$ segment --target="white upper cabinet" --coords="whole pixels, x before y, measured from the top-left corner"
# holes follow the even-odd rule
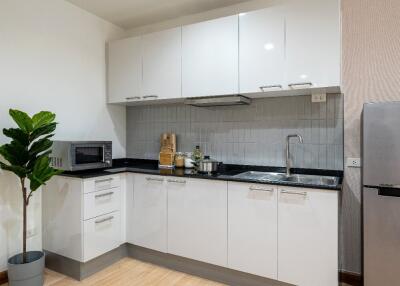
[[[141,43],[140,37],[135,37],[109,43],[108,72],[108,103],[121,103],[123,102],[139,100],[141,95],[142,77],[142,66]]]
[[[294,88],[305,87],[300,83],[310,83],[314,87],[340,86],[340,9],[338,0],[296,0],[287,2],[286,7],[286,62],[287,80],[288,84]]]
[[[275,90],[285,88],[285,18],[283,6],[280,6],[239,14],[239,51],[240,83],[240,93],[250,93]]]
[[[143,67],[143,84],[142,95],[143,99],[156,99],[179,98],[181,97],[181,27],[172,29],[145,35],[143,36],[142,41]]]
[[[228,267],[237,270],[273,279],[277,279],[277,248],[278,244],[277,237],[278,220],[277,217],[277,187],[272,185],[250,184],[244,183],[228,182]]]
[[[292,284],[302,286],[338,286],[338,191],[319,190],[285,187],[280,187],[278,201],[278,236],[279,240],[278,247],[278,280]]]
[[[257,93],[256,97],[263,96],[261,92],[274,92],[270,95],[299,95],[312,88],[327,88],[326,92],[340,92],[341,61],[340,13],[339,0],[285,0],[263,9],[180,27],[110,43],[109,47],[108,88],[109,103],[121,103],[159,99],[173,99],[224,95]],[[276,93],[283,89],[286,93]],[[289,91],[298,89],[302,91]]]
[[[182,91],[183,97],[193,97],[232,94],[238,94],[238,16],[236,15],[199,23],[182,27]]]

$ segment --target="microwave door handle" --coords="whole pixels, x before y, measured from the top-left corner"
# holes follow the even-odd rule
[[[105,152],[106,146],[107,145],[103,144],[103,149],[102,147],[103,153],[103,158],[102,162],[105,163]]]

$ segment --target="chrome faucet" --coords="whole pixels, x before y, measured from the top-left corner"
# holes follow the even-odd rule
[[[286,138],[286,176],[290,176],[290,171],[291,167],[290,160],[290,138],[298,138],[299,142],[302,143],[303,143],[303,139],[301,135],[295,134],[291,135],[288,135]]]

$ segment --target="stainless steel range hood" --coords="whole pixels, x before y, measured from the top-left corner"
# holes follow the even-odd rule
[[[248,98],[240,95],[230,95],[226,96],[213,96],[207,97],[189,98],[184,101],[185,104],[200,107],[221,106],[245,105],[249,105],[251,103],[251,99]]]

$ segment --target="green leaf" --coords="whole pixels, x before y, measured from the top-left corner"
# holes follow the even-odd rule
[[[0,168],[4,170],[6,170],[12,172],[18,176],[18,177],[23,178],[27,176],[28,172],[28,170],[22,167],[19,166],[9,165],[4,164],[6,163],[0,162]]]
[[[3,129],[3,134],[8,137],[16,141],[22,145],[25,146],[29,146],[30,142],[29,141],[29,136],[27,133],[20,129],[14,128],[11,128],[7,129]]]
[[[29,133],[30,132],[33,130],[33,125],[32,120],[27,113],[17,110],[10,109],[9,112],[10,115],[18,126],[21,129],[25,132]]]
[[[41,111],[33,116],[32,119],[33,125],[33,129],[36,129],[45,125],[47,125],[51,123],[55,120],[56,115],[54,113],[47,111]]]
[[[4,145],[0,147],[0,155],[1,155],[12,165],[24,166],[29,160],[29,153],[26,147],[20,144],[16,141],[12,141],[12,142],[8,144],[4,144]]]
[[[47,156],[48,157],[52,152],[52,150],[49,150],[45,152],[40,154],[41,155],[34,156],[30,158],[30,160],[27,165],[26,168],[31,171],[33,168],[37,160],[41,158],[39,157],[43,157]]]
[[[53,143],[52,141],[46,138],[44,138],[39,140],[38,140],[32,144],[29,150],[29,155],[31,156],[35,156],[43,152],[48,151],[51,147]]]
[[[45,156],[41,156],[36,162],[32,171],[28,176],[30,180],[30,189],[33,191],[37,190],[40,186],[44,184],[54,176],[55,175],[60,174],[63,172],[61,170],[57,170],[50,167],[50,161],[49,157]]]
[[[41,136],[48,135],[55,131],[57,124],[58,123],[49,123],[51,124],[44,125],[36,129],[31,133],[30,137],[30,141],[32,142]]]

